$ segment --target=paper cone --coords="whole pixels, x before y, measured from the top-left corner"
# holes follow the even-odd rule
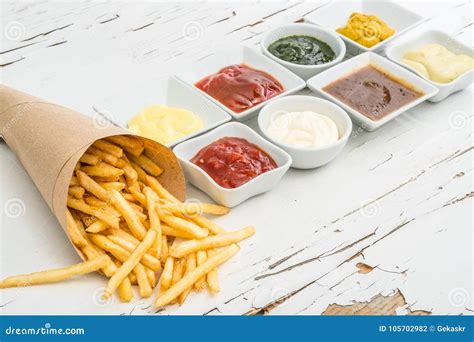
[[[16,155],[32,179],[67,235],[66,222],[66,205],[68,186],[75,166],[82,155],[92,143],[101,138],[117,135],[133,135],[123,128],[98,122],[92,118],[58,105],[53,104],[0,84],[0,133],[6,142]],[[157,178],[171,193],[181,200],[185,199],[185,184],[183,172],[173,152],[165,146],[145,138],[139,138],[145,141],[147,155],[165,171]]]

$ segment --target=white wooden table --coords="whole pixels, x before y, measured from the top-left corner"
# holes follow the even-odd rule
[[[158,313],[148,298],[124,304],[115,299],[110,303],[101,303],[98,296],[106,281],[98,274],[81,277],[65,283],[0,291],[0,307],[3,314],[237,314],[261,312],[272,314],[321,314],[330,304],[349,305],[354,301],[365,302],[380,294],[386,296],[400,292],[407,303],[396,310],[400,315],[421,309],[436,314],[472,314],[473,308],[473,91],[471,87],[436,104],[424,103],[375,132],[369,133],[355,126],[352,136],[342,155],[325,167],[307,171],[291,169],[275,189],[245,202],[217,222],[233,230],[252,223],[257,229],[257,235],[243,244],[240,253],[220,269],[221,293],[215,297],[205,293],[191,295],[183,307],[172,306]],[[92,116],[94,106],[107,109],[123,104],[135,112],[148,103],[164,101],[168,76],[213,53],[243,44],[257,45],[263,32],[273,27],[296,21],[323,6],[325,2],[202,2],[198,3],[144,2],[18,2],[2,3],[2,45],[0,49],[1,78],[3,83]],[[73,264],[79,259],[25,171],[5,144],[1,143],[0,167],[1,205],[0,253],[1,261],[0,277]],[[470,1],[447,1],[434,3],[426,2],[404,4],[429,19],[413,31],[435,27],[446,31],[472,46],[473,31]],[[188,185],[188,197],[209,200],[203,193]],[[110,116],[123,125],[128,119],[111,111]],[[255,120],[247,123],[255,128]]]

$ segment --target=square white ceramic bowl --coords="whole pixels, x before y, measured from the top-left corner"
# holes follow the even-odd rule
[[[358,12],[370,15],[376,15],[395,30],[395,34],[383,41],[369,48],[366,47],[338,33],[343,40],[349,45],[361,52],[372,51],[379,51],[389,42],[398,37],[421,22],[423,18],[417,14],[391,1],[371,0],[352,1],[346,0],[339,0],[331,3],[323,7],[304,17],[304,21],[310,23],[315,24],[336,32],[336,29],[345,26],[350,16],[354,12]]]
[[[197,65],[186,71],[176,74],[176,77],[191,86],[197,92],[204,95],[206,98],[215,103],[230,114],[233,118],[239,121],[243,121],[249,119],[257,114],[261,107],[267,102],[279,97],[297,92],[305,87],[305,83],[301,78],[294,74],[284,67],[257,51],[247,46],[244,46],[224,53],[218,54],[210,56]],[[224,67],[235,64],[245,64],[253,68],[267,72],[278,80],[285,88],[284,92],[270,99],[239,113],[233,111],[206,93],[195,87],[195,83],[207,76],[214,74]]]
[[[347,111],[351,117],[365,129],[369,131],[373,131],[409,109],[430,98],[438,93],[438,89],[428,82],[413,73],[391,61],[372,52],[366,52],[343,62],[315,76],[307,81],[307,84],[310,89],[324,96],[339,105]],[[330,94],[323,90],[324,87],[342,77],[346,76],[367,65],[374,65],[384,70],[396,78],[404,81],[416,89],[423,92],[424,95],[390,113],[379,120],[375,121],[372,120]]]
[[[284,151],[280,148],[267,141],[246,125],[236,122],[232,122],[223,125],[205,134],[182,143],[176,146],[173,151],[178,158],[185,173],[186,179],[195,186],[206,193],[218,203],[228,207],[234,207],[249,198],[268,191],[276,185],[287,171],[292,162],[291,157]],[[270,155],[277,164],[277,168],[266,172],[258,176],[239,187],[232,189],[225,188],[219,185],[202,169],[190,161],[202,148],[223,137],[240,137],[258,146]]]
[[[231,120],[231,116],[218,106],[210,102],[185,83],[171,76],[167,82],[167,88],[165,101],[156,100],[156,84],[152,81],[141,88],[132,90],[121,96],[114,96],[113,100],[100,104],[93,105],[94,110],[104,117],[104,119],[112,121],[116,124],[127,128],[127,123],[132,117],[140,112],[147,107],[156,104],[162,104],[172,107],[183,108],[191,111],[198,115],[203,121],[203,128],[184,137],[168,144],[167,146],[171,147],[181,142],[210,130]]]
[[[429,30],[421,33],[417,36],[399,43],[398,42],[386,49],[386,54],[388,58],[397,63],[414,72],[422,77],[439,89],[439,93],[435,96],[431,97],[429,101],[434,102],[438,102],[444,99],[451,94],[464,89],[472,83],[474,72],[474,70],[467,71],[456,79],[448,83],[439,83],[431,80],[420,74],[414,69],[403,62],[402,59],[405,54],[410,51],[416,50],[428,44],[438,44],[443,46],[455,54],[464,54],[474,58],[474,53],[472,49],[446,33],[436,30]]]

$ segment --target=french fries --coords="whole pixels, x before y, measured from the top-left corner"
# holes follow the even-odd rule
[[[173,303],[183,304],[192,291],[201,291],[207,286],[211,293],[219,293],[218,267],[240,250],[236,243],[253,235],[255,231],[252,226],[233,232],[228,232],[204,215],[226,215],[230,209],[218,205],[207,203],[182,203],[161,185],[157,177],[166,171],[156,163],[147,149],[147,141],[130,136],[113,136],[94,142],[75,166],[68,190],[66,218],[68,236],[87,261],[65,268],[11,277],[0,282],[0,288],[41,284],[60,281],[82,274],[99,271],[109,278],[102,296],[107,299],[116,292],[121,301],[128,302],[134,299],[133,286],[137,284],[140,297],[151,297],[156,286],[155,306],[159,307]]]
[[[25,275],[20,275],[6,278],[0,282],[0,288],[20,287],[41,284],[57,282],[69,279],[74,276],[93,272],[98,270],[105,266],[111,260],[104,256],[98,256],[98,257],[69,267],[46,271],[32,273]]]

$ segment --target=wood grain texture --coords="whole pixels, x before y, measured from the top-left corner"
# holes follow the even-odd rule
[[[232,231],[250,224],[257,228],[257,235],[242,244],[242,250],[219,271],[222,292],[216,296],[192,293],[184,306],[155,310],[149,298],[126,303],[101,303],[99,296],[105,281],[100,275],[91,275],[67,283],[21,289],[11,289],[0,292],[0,311],[6,314],[247,314],[355,314],[360,313],[407,314],[421,310],[435,314],[472,314],[474,293],[472,268],[473,222],[473,86],[438,103],[423,103],[375,132],[369,133],[356,126],[343,153],[330,164],[315,170],[290,170],[276,188],[239,206],[216,221]],[[148,104],[164,102],[168,77],[212,55],[242,44],[257,46],[263,32],[274,27],[298,21],[327,2],[249,2],[207,3],[115,2],[5,3],[2,15],[3,34],[0,50],[0,72],[3,83],[92,116],[99,109],[115,122],[124,126],[128,117]],[[0,277],[70,264],[78,261],[74,251],[18,161],[5,144],[0,144],[2,224]],[[410,2],[401,3],[428,19],[406,36],[427,28],[439,28],[473,47],[472,3],[468,1],[446,1],[429,4]],[[208,201],[205,194],[189,185],[187,197]],[[246,123],[256,129],[256,119]],[[367,311],[373,301],[376,311]]]

